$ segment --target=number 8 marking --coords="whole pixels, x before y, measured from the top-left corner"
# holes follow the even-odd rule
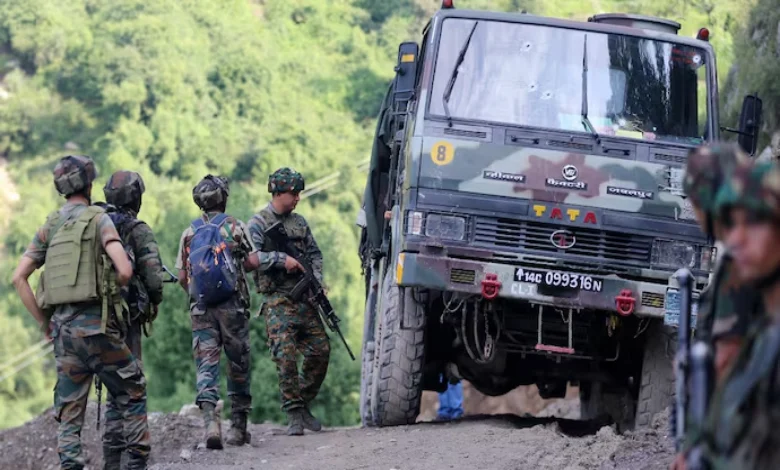
[[[452,144],[444,141],[440,141],[435,143],[432,147],[431,152],[431,159],[434,164],[441,166],[448,165],[453,161],[455,152]]]

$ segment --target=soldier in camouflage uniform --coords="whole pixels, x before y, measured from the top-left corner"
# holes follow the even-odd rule
[[[317,310],[307,302],[294,302],[288,295],[304,269],[298,260],[286,254],[263,234],[275,222],[282,222],[290,240],[301,252],[305,253],[318,281],[322,284],[322,254],[305,219],[297,213],[293,213],[305,184],[301,174],[288,168],[281,168],[270,175],[268,189],[272,196],[272,201],[249,220],[248,229],[254,244],[259,250],[259,267],[255,277],[258,292],[266,296],[259,313],[265,317],[269,349],[277,368],[283,410],[287,413],[289,422],[288,435],[303,435],[304,427],[313,431],[321,431],[321,425],[311,413],[310,404],[317,394],[325,378],[329,362],[330,349],[329,340]],[[302,372],[299,377],[296,359],[299,351],[303,356]]]
[[[206,427],[206,446],[212,449],[222,449],[220,417],[215,415],[215,408],[219,398],[219,367],[221,351],[223,347],[228,360],[228,394],[231,400],[231,428],[228,433],[227,444],[239,446],[250,442],[252,436],[246,430],[248,413],[251,409],[250,370],[249,317],[250,299],[245,270],[252,270],[248,256],[255,251],[243,222],[229,215],[221,230],[239,269],[238,291],[233,297],[216,307],[201,308],[189,288],[189,243],[195,233],[191,225],[182,234],[176,261],[181,285],[190,296],[190,309],[193,337],[192,345],[197,371],[197,395],[196,402],[202,411]],[[203,212],[201,218],[206,222],[225,211],[230,188],[226,178],[207,175],[193,189],[193,200]]]
[[[699,302],[696,337],[710,343],[715,355],[715,372],[718,379],[722,378],[735,359],[749,322],[750,314],[758,300],[758,293],[752,286],[739,280],[730,254],[726,252],[720,255],[711,280],[701,295]],[[715,198],[725,179],[729,177],[735,166],[749,163],[749,158],[737,145],[717,143],[696,148],[689,154],[683,186],[686,196],[690,199],[699,224],[706,235],[712,239],[719,239],[723,234],[723,228],[714,213]],[[678,454],[673,468],[679,469],[690,446],[697,441],[700,430],[688,427],[682,454]]]
[[[133,274],[133,269],[113,223],[103,209],[90,205],[92,183],[97,174],[92,159],[82,156],[67,156],[60,160],[54,170],[54,185],[67,201],[60,209],[51,213],[42,227],[37,231],[14,273],[13,282],[25,306],[53,339],[57,370],[57,382],[54,395],[55,418],[58,422],[58,452],[62,469],[84,469],[80,438],[92,376],[96,373],[117,401],[123,405],[123,424],[128,460],[126,469],[146,469],[150,446],[146,409],[146,382],[139,363],[121,338],[121,308],[117,310],[118,285],[126,285]],[[36,300],[28,281],[29,276],[46,262],[46,267],[40,282],[46,281]],[[73,299],[69,303],[61,299]]]
[[[130,171],[117,171],[111,176],[103,189],[107,204],[107,210],[120,235],[122,242],[134,261],[134,274],[129,284],[123,291],[128,306],[125,342],[135,357],[142,365],[142,334],[146,327],[156,316],[159,304],[163,301],[163,270],[158,246],[151,228],[137,217],[141,208],[142,198],[145,188],[142,178],[138,173]],[[109,393],[106,409],[106,420],[103,441],[104,469],[119,468],[122,454],[125,447],[122,429],[122,406],[113,395]]]
[[[752,162],[735,168],[733,174],[717,193],[714,208],[724,228],[724,241],[730,251],[736,271],[741,280],[752,285],[760,291],[762,303],[761,310],[752,312],[749,327],[735,364],[715,388],[709,407],[709,412],[701,437],[696,444],[703,448],[706,465],[711,469],[780,469],[780,435],[776,432],[780,424],[780,250],[776,249],[780,236],[780,168],[776,162]]]
[[[749,320],[747,313],[754,309],[754,305],[758,299],[758,293],[750,286],[740,282],[734,272],[734,268],[730,254],[727,252],[720,255],[712,280],[702,294],[699,305],[699,319],[696,332],[697,337],[710,341],[715,352],[717,376],[721,376],[725,369],[735,357]],[[722,228],[713,214],[715,196],[725,178],[730,174],[735,165],[749,163],[749,157],[735,144],[718,143],[699,147],[689,155],[683,189],[692,202],[697,219],[705,232],[710,238],[720,238]]]

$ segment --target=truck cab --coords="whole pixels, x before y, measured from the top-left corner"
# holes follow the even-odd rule
[[[706,286],[718,252],[699,228],[692,208],[681,189],[688,152],[704,143],[720,139],[715,55],[704,28],[695,39],[677,35],[680,25],[670,20],[629,14],[601,14],[582,22],[515,13],[460,10],[447,0],[423,30],[421,43],[401,43],[394,77],[380,109],[360,220],[366,296],[361,385],[361,419],[368,427],[414,423],[423,390],[444,391],[448,381],[465,379],[486,396],[500,396],[521,385],[537,384],[542,398],[564,397],[568,383],[579,386],[582,418],[610,417],[621,430],[649,423],[653,415],[670,405],[673,392],[672,354],[680,302],[674,272],[686,266],[695,277],[694,299]],[[740,124],[740,143],[755,152],[756,98],[747,96]]]

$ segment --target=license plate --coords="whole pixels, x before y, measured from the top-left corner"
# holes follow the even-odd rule
[[[679,290],[675,288],[668,288],[666,294],[665,307],[664,324],[671,326],[679,326],[679,322],[681,310],[681,304],[680,306],[681,296]],[[691,302],[691,328],[695,329],[698,311],[699,295],[697,292],[693,292]]]
[[[523,282],[535,284],[542,287],[546,287],[577,291],[601,292],[603,288],[603,280],[586,275],[558,271],[540,270],[536,270],[521,268],[516,268],[515,275],[516,282]]]

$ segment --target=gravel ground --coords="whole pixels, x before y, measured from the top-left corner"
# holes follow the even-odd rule
[[[289,437],[284,434],[284,426],[271,423],[250,425],[252,444],[237,448],[228,446],[222,451],[207,450],[201,444],[203,429],[197,410],[193,405],[186,405],[179,414],[150,414],[150,423],[153,445],[150,470],[195,470],[239,468],[251,470],[280,469],[313,470],[355,470],[360,469],[401,470],[476,469],[484,470],[545,469],[568,470],[595,469],[655,470],[668,469],[673,453],[665,412],[658,415],[652,427],[633,434],[617,435],[612,426],[567,418],[578,414],[577,399],[554,400],[533,417],[510,415],[473,415],[454,422],[441,423],[431,422],[382,429],[333,428],[299,437]],[[58,468],[56,449],[56,425],[51,410],[26,424],[0,433],[0,470],[46,470]],[[90,403],[83,435],[87,468],[91,470],[102,467],[102,453],[95,424],[96,407]],[[226,420],[223,424],[223,433],[229,428]]]

